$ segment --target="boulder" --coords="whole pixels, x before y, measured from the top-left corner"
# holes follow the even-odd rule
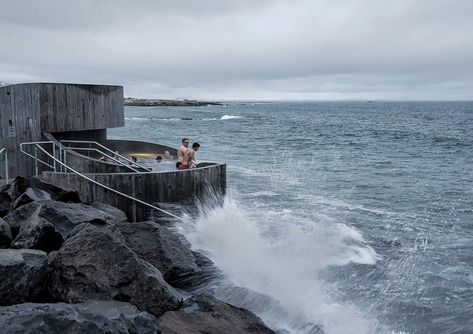
[[[67,202],[71,202],[80,203],[81,201],[79,193],[76,191],[64,189],[58,187],[42,181],[37,178],[33,177],[27,177],[17,176],[13,181],[13,182],[3,187],[1,190],[8,193],[13,201],[22,195],[28,188],[32,188],[42,190],[50,194],[51,198],[58,201]]]
[[[235,334],[271,334],[276,334],[264,324],[260,318],[248,310],[232,306],[221,301],[210,295],[201,294],[192,297],[185,301],[180,310],[167,312],[159,318],[161,323],[161,329],[163,334],[175,334],[179,333],[194,334],[208,333],[217,334],[226,334],[230,333]]]
[[[46,253],[38,250],[30,250],[22,249],[18,250],[8,249],[0,249],[0,305],[8,305],[34,301],[40,299],[44,291],[48,259]]]
[[[64,239],[60,233],[56,229],[55,225],[54,225],[45,219],[36,214],[21,226],[20,231],[10,247],[14,248],[35,249],[41,250],[47,253],[59,249],[64,241]]]
[[[2,218],[4,217],[10,212],[11,208],[11,204],[12,200],[10,194],[7,192],[2,191],[1,193],[0,191],[0,218]]]
[[[25,192],[18,197],[12,204],[12,210],[13,210],[23,205],[30,203],[34,201],[49,200],[51,199],[51,195],[45,191],[42,190],[29,187],[30,188],[27,188]]]
[[[32,202],[17,209],[9,213],[9,214],[3,218],[9,224],[12,234],[13,239],[18,235],[21,225],[30,218],[41,205],[40,203],[36,202]]]
[[[7,248],[10,246],[12,239],[11,229],[8,223],[6,222],[1,218],[0,219],[0,248]]]
[[[177,293],[165,282],[159,270],[140,258],[125,244],[114,239],[108,234],[101,231],[89,224],[72,234],[58,251],[49,254],[49,290],[54,298],[60,301],[75,303],[90,300],[97,300],[112,299],[131,303],[141,310],[158,316],[168,310],[177,309],[179,305]]]
[[[79,304],[67,304],[63,303],[51,304],[37,304],[29,303],[10,306],[0,308],[0,326],[3,334],[31,334],[42,333],[61,334],[65,333],[72,334],[80,334],[84,333],[91,334],[126,334],[133,333],[154,334],[161,333],[158,320],[148,313],[139,311],[131,304],[114,301],[90,301]]]
[[[121,222],[125,222],[127,221],[127,217],[125,213],[121,210],[110,205],[100,202],[95,201],[90,204],[93,207],[105,212],[115,219],[116,221]]]
[[[124,223],[118,225],[122,234],[124,237],[128,246],[141,258],[147,261],[158,269],[162,274],[164,279],[170,284],[177,287],[181,287],[180,283],[188,277],[200,272],[200,268],[196,265],[196,258],[190,249],[190,245],[186,244],[185,241],[172,231],[154,222],[144,222],[140,223]]]
[[[76,226],[83,223],[95,224],[111,232],[115,231],[116,237],[120,239],[121,235],[118,229],[115,225],[116,221],[109,214],[102,211],[81,203],[66,203],[50,200],[45,201],[37,201],[24,205],[10,213],[5,219],[9,223],[15,238],[12,243],[12,248],[26,248],[39,249],[48,252],[59,249],[60,246]]]

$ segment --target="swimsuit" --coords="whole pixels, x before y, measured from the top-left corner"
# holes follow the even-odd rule
[[[180,169],[178,170],[184,170],[189,169],[189,166],[181,163],[178,168]]]

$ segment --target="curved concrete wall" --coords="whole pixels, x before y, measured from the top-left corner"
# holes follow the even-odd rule
[[[86,174],[92,179],[111,188],[139,199],[148,203],[169,203],[175,202],[186,203],[193,203],[197,201],[204,201],[208,198],[215,199],[223,199],[226,189],[226,164],[214,164],[206,167],[180,171],[153,173],[144,173],[140,174],[132,173],[106,174]],[[151,209],[92,183],[76,174],[66,173],[43,172],[42,177],[45,181],[61,187],[75,189],[85,196],[87,201],[98,201],[112,205],[124,211],[130,221],[140,221],[148,219]]]

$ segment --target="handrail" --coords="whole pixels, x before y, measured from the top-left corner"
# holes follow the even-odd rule
[[[95,151],[99,153],[103,156],[108,158],[128,168],[137,173],[144,173],[128,165],[108,154],[98,149],[94,148],[90,148],[72,147],[67,147],[68,149],[73,150],[80,150],[91,151]],[[145,167],[141,166],[140,167],[149,171],[149,169]]]
[[[187,223],[188,221],[169,212],[160,208],[138,199],[107,186],[98,182],[87,176],[82,174],[66,164],[59,160],[54,156],[38,145],[45,142],[33,142],[31,143],[21,143],[20,145],[22,153],[26,153],[22,149],[22,144],[33,144],[44,153],[62,166],[83,178],[97,185],[124,197],[144,205],[168,215],[174,218]]]
[[[32,158],[51,168],[54,169],[55,172],[56,170],[55,166],[51,165],[44,161],[38,158],[37,156],[33,155],[30,154],[23,149],[23,146],[30,145],[34,145],[36,146],[40,144],[52,144],[53,146],[53,151],[56,145],[55,142],[51,141],[37,141],[35,142],[28,142],[20,143],[20,152]]]
[[[91,144],[96,145],[101,148],[102,148],[116,156],[120,157],[126,161],[131,165],[133,165],[137,166],[141,168],[148,169],[128,158],[119,154],[120,153],[115,152],[107,147],[97,142],[93,141],[89,141],[71,140],[62,140],[59,142],[64,143],[74,143]]]
[[[5,155],[5,176],[6,181],[7,185],[9,181],[8,162],[8,152],[6,148],[2,148],[1,150],[0,148],[0,156],[3,152]]]

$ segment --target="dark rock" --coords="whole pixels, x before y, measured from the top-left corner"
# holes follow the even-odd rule
[[[48,253],[52,251],[60,248],[64,240],[60,233],[56,232],[56,226],[45,219],[38,216],[39,215],[35,215],[22,225],[19,233],[11,245],[12,248],[37,249]]]
[[[192,251],[192,252],[196,259],[196,263],[200,270],[192,279],[192,286],[198,288],[204,285],[209,285],[210,281],[217,281],[223,278],[223,272],[218,268],[214,265],[213,261],[204,255],[196,251]]]
[[[111,299],[128,302],[142,310],[158,316],[168,310],[176,309],[179,304],[176,292],[164,281],[160,272],[146,261],[142,260],[129,248],[125,244],[115,240],[109,235],[98,230],[94,226],[89,224],[72,235],[63,245],[59,251],[52,252],[49,257],[49,289],[53,297],[61,301],[76,303],[87,300],[102,299]]]
[[[47,254],[38,250],[26,250],[0,249],[0,305],[8,305],[34,301],[38,300],[44,292],[45,280],[47,273]]]
[[[11,197],[13,201],[22,195],[28,188],[32,188],[41,190],[45,191],[50,194],[52,199],[55,200],[65,202],[70,202],[81,203],[79,192],[60,188],[42,181],[37,178],[33,177],[27,177],[17,176],[12,183],[7,185],[2,188],[2,191],[7,192]]]
[[[12,210],[13,210],[23,205],[33,202],[33,201],[50,200],[51,198],[50,194],[45,191],[39,189],[31,188],[27,188],[27,190],[15,200],[12,204]]]
[[[1,218],[0,219],[0,248],[7,248],[10,246],[12,239],[11,229],[8,223],[6,222]]]
[[[14,239],[18,235],[21,225],[30,218],[41,205],[40,203],[36,202],[31,203],[23,206],[11,212],[4,218],[11,228],[12,236]]]
[[[105,212],[115,219],[116,221],[121,222],[125,222],[127,221],[127,217],[125,213],[121,210],[110,205],[96,201],[91,203],[91,206]]]
[[[2,218],[4,217],[10,212],[11,208],[11,204],[12,200],[10,194],[7,192],[3,191],[1,192],[0,193],[0,218]]]
[[[190,245],[186,245],[184,240],[180,238],[177,234],[155,222],[144,222],[140,223],[127,223],[119,224],[119,227],[125,239],[128,246],[140,257],[159,269],[166,281],[173,286],[180,287],[180,282],[189,276],[194,274],[200,270],[196,263],[196,259],[190,249]]]
[[[27,303],[0,308],[0,322],[1,332],[5,334],[35,334],[39,333],[64,334],[80,334],[84,333],[91,334],[127,334],[131,333],[156,334],[161,333],[158,320],[148,313],[139,311],[131,304],[112,301],[90,301],[79,304],[67,304],[63,303],[51,304],[39,304]]]
[[[228,334],[226,333],[239,334],[258,333],[265,334],[276,333],[270,329],[254,314],[248,310],[232,306],[221,301],[210,295],[201,294],[190,298],[184,302],[181,310],[167,312],[160,317],[162,334],[180,333],[193,334],[209,333],[216,334]]]
[[[9,223],[15,238],[12,243],[12,248],[28,248],[39,249],[48,252],[59,249],[61,245],[77,225],[84,223],[94,224],[116,236],[119,240],[123,240],[119,231],[115,225],[116,221],[109,214],[102,211],[81,203],[66,203],[50,200],[48,201],[36,201],[25,205],[10,213],[5,219]]]

